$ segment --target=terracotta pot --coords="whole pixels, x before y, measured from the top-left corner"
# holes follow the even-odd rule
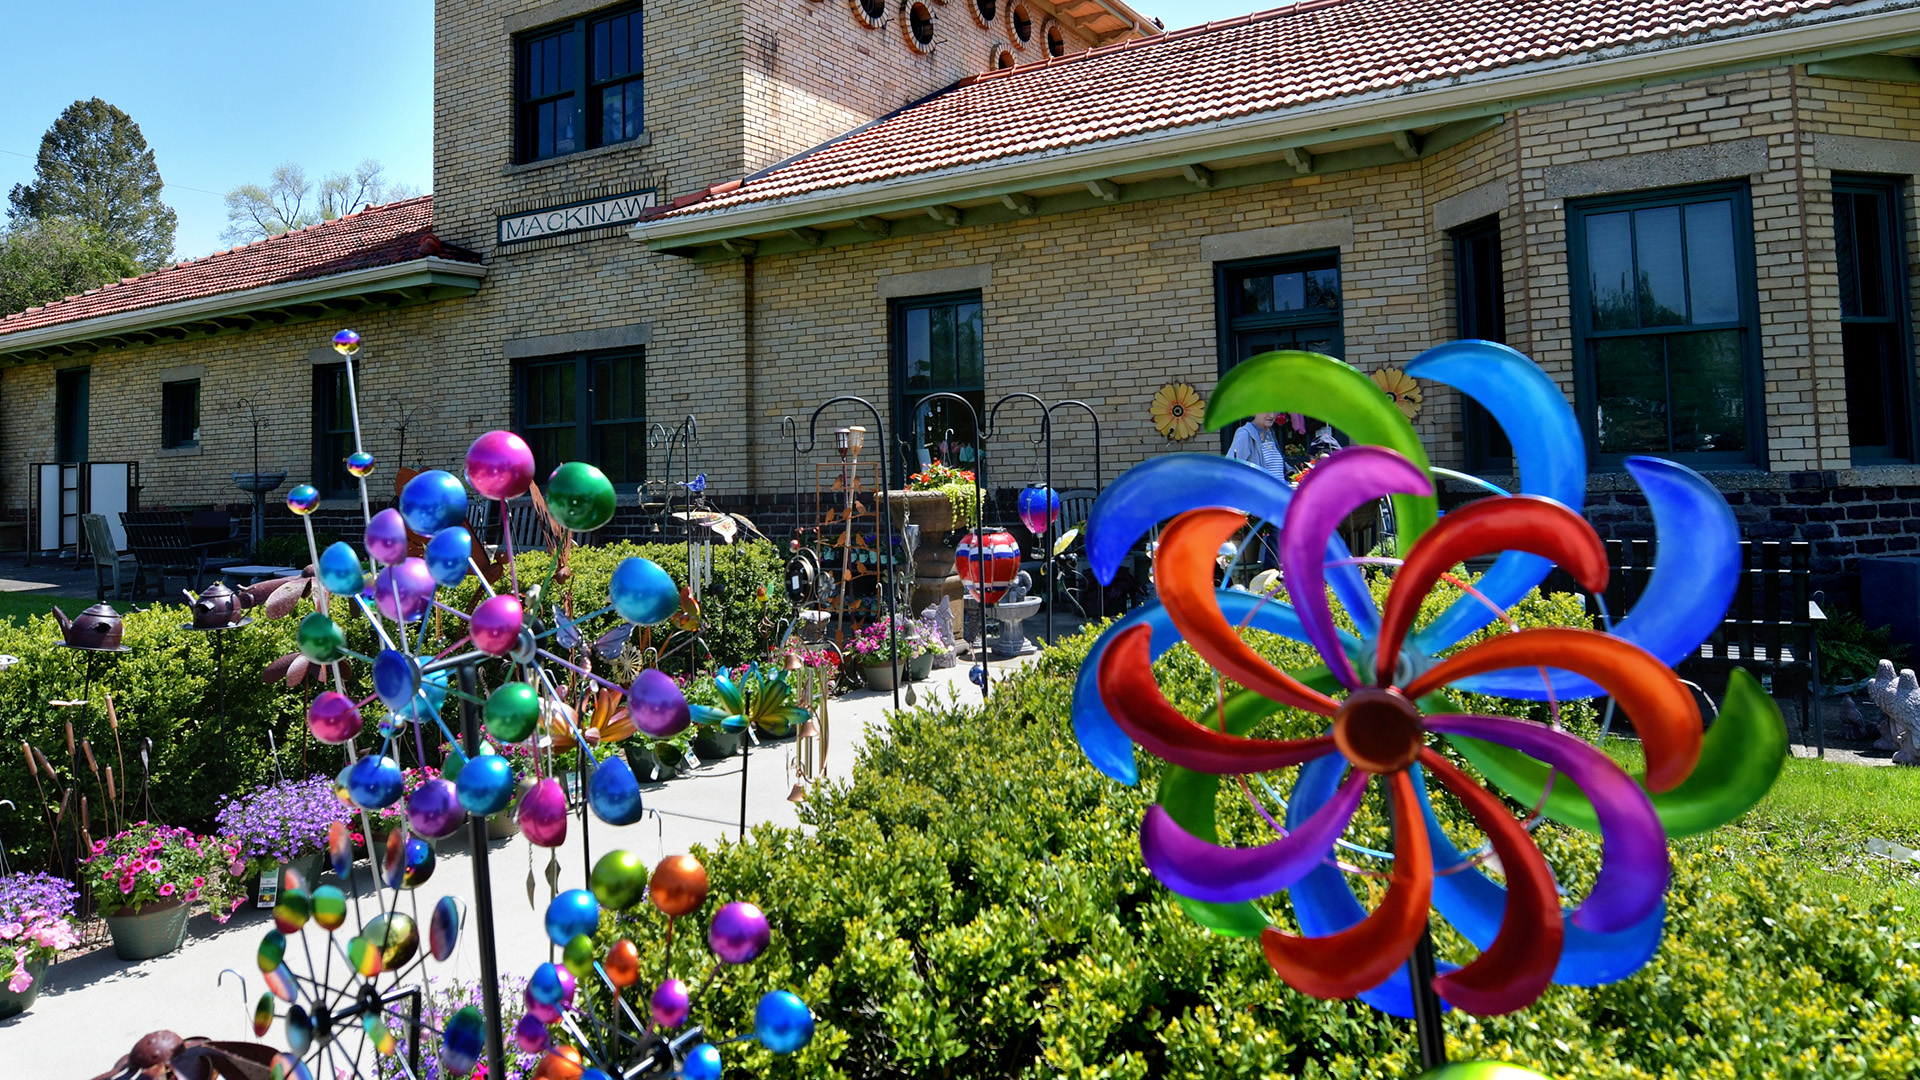
[[[41,990],[45,972],[51,965],[43,960],[36,959],[28,961],[26,969],[32,981],[26,990],[16,993],[7,989],[6,980],[0,980],[0,1020],[4,1020],[25,1012],[33,1005]]]
[[[178,949],[183,942],[190,908],[185,903],[173,900],[165,900],[133,908],[123,908],[105,915],[117,957],[125,960],[138,961],[165,955]]]

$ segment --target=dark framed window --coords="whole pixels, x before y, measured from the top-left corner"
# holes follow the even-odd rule
[[[1594,462],[1616,465],[1628,454],[1651,453],[1705,465],[1740,465],[1765,459],[1750,197],[1745,182],[1569,202],[1569,250],[1575,359],[1581,414]]]
[[[56,455],[62,463],[77,463],[87,461],[89,452],[90,368],[73,368],[56,372]]]
[[[198,445],[200,424],[199,413],[200,381],[196,379],[162,383],[162,448],[180,448]]]
[[[1275,258],[1215,264],[1219,375],[1254,355],[1277,350],[1299,350],[1340,357],[1344,354],[1339,252],[1335,248]],[[1224,452],[1240,425],[1235,424],[1220,431],[1220,446]],[[1308,437],[1317,429],[1318,421],[1308,424]],[[1304,454],[1304,445],[1290,448],[1294,454]]]
[[[1913,461],[1913,366],[1902,202],[1899,181],[1890,178],[1835,175],[1833,185],[1837,268],[1851,449],[1854,462]]]
[[[517,158],[524,163],[638,139],[644,132],[642,14],[639,6],[629,6],[530,32],[516,39]]]
[[[560,464],[570,460],[585,460],[597,466],[615,483],[642,483],[646,478],[644,350],[544,358],[520,364],[515,370],[514,426],[534,451],[537,479],[542,482]]]
[[[345,470],[346,459],[354,452],[352,416],[345,362],[314,366],[313,434],[314,450],[311,476],[324,497],[344,497],[357,489],[357,481]]]
[[[891,349],[896,431],[902,431],[915,456],[904,463],[916,470],[924,459],[970,468],[974,465],[975,417],[984,413],[983,309],[979,291],[896,300],[892,307]],[[928,396],[943,392],[956,394],[973,404],[973,416],[952,401],[932,401],[922,415],[921,404]]]
[[[1452,231],[1458,338],[1505,343],[1505,314],[1499,224],[1497,216],[1489,216]],[[1463,438],[1469,467],[1478,470],[1510,470],[1513,466],[1513,451],[1505,433],[1481,405],[1463,396],[1461,401]]]

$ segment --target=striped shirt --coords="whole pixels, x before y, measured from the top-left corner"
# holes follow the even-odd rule
[[[1290,470],[1279,441],[1277,424],[1262,433],[1252,422],[1241,426],[1236,433],[1228,452],[1228,456],[1258,465],[1284,482],[1288,479]]]

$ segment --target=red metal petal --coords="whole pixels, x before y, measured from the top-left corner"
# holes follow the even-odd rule
[[[1500,928],[1491,946],[1465,967],[1435,980],[1435,989],[1449,1002],[1473,1015],[1502,1015],[1531,1005],[1551,982],[1563,948],[1564,926],[1554,878],[1532,839],[1497,797],[1480,787],[1433,749],[1422,749],[1421,763],[1439,782],[1458,797],[1488,837],[1506,875],[1507,901]]]
[[[1409,775],[1404,771],[1390,775],[1394,822],[1395,862],[1388,892],[1380,907],[1358,924],[1340,933],[1314,938],[1293,937],[1270,927],[1262,932],[1262,947],[1271,966],[1287,983],[1303,993],[1322,998],[1350,998],[1387,980],[1407,959],[1427,927],[1432,883],[1431,856],[1420,806]]]
[[[1568,571],[1581,585],[1593,592],[1605,591],[1609,569],[1603,543],[1585,518],[1559,502],[1539,496],[1492,496],[1469,504],[1446,515],[1410,549],[1394,580],[1382,613],[1377,677],[1381,686],[1391,685],[1403,640],[1432,586],[1452,567],[1474,557],[1514,550],[1544,556]]]
[[[1334,742],[1330,735],[1304,740],[1271,740],[1238,737],[1196,723],[1179,712],[1165,699],[1151,671],[1150,649],[1151,627],[1142,624],[1121,633],[1110,642],[1100,662],[1097,679],[1101,697],[1120,728],[1142,748],[1172,764],[1213,775],[1235,775],[1266,771],[1298,764],[1334,752]]]
[[[1703,729],[1692,695],[1670,670],[1644,650],[1624,640],[1588,629],[1558,627],[1532,629],[1495,636],[1458,653],[1420,675],[1403,692],[1415,700],[1449,683],[1488,671],[1530,667],[1559,667],[1587,676],[1610,694],[1631,720],[1642,741],[1647,762],[1645,788],[1655,793],[1671,790],[1687,778],[1699,758]]]
[[[1246,517],[1237,511],[1209,508],[1189,511],[1174,518],[1162,533],[1154,565],[1160,599],[1175,627],[1195,652],[1230,679],[1274,701],[1327,716],[1333,715],[1339,706],[1332,699],[1308,687],[1271,665],[1247,644],[1221,613],[1214,589],[1214,568],[1220,545],[1246,524]]]

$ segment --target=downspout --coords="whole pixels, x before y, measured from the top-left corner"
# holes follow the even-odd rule
[[[750,251],[743,255],[743,291],[742,295],[744,406],[746,416],[745,431],[746,478],[749,494],[757,494],[759,487],[759,462],[757,450],[757,423],[759,418],[755,312],[756,300],[756,274],[755,255]]]

